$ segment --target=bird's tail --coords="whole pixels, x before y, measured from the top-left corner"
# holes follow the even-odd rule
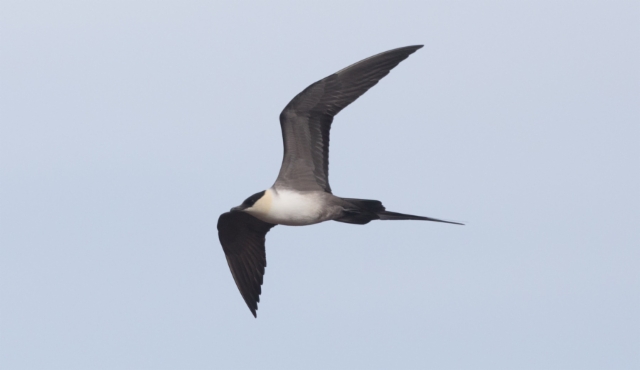
[[[439,219],[421,216],[412,215],[399,213],[386,211],[377,213],[380,220],[418,220],[438,222],[454,224],[460,225],[464,225],[464,224],[456,222],[443,220]]]
[[[336,221],[355,224],[365,224],[373,220],[417,220],[438,222],[462,225],[464,224],[460,223],[427,217],[399,213],[387,211],[380,201],[373,200],[346,198],[342,198],[346,206],[341,217],[335,219]]]

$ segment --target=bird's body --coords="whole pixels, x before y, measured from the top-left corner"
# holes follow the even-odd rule
[[[221,215],[218,221],[219,237],[234,279],[247,305],[255,317],[266,263],[265,238],[268,231],[276,225],[299,226],[309,225],[331,220],[353,224],[366,224],[373,220],[422,220],[458,224],[454,222],[387,211],[380,201],[340,197],[333,195],[328,178],[329,133],[334,116],[373,86],[393,68],[422,46],[418,45],[390,50],[365,59],[312,84],[291,100],[281,113],[280,118],[284,148],[283,162],[277,179],[273,186],[249,197],[240,205]]]
[[[266,190],[263,196],[251,207],[243,210],[251,215],[267,223],[291,226],[301,226],[310,225],[333,219],[340,214],[341,209],[338,203],[339,198],[322,191],[300,191],[285,189],[278,190],[272,187]]]

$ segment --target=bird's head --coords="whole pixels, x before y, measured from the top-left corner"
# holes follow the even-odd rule
[[[248,213],[257,213],[266,212],[270,208],[271,198],[271,194],[270,190],[267,190],[256,193],[244,200],[242,204],[238,206],[231,209],[231,211],[244,211]]]

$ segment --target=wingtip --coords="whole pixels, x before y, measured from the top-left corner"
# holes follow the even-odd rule
[[[412,53],[424,47],[424,45],[420,44],[416,44],[418,45],[410,45],[402,47],[397,47],[399,48],[388,50],[391,51],[399,51],[404,50],[409,51]]]
[[[399,50],[401,50],[409,54],[410,55],[414,53],[420,49],[424,47],[424,45],[410,45],[412,46],[408,46],[399,48]]]

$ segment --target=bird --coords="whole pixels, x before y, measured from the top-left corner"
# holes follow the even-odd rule
[[[414,45],[389,50],[369,57],[336,72],[310,85],[291,100],[285,107],[279,117],[283,140],[284,152],[280,171],[273,186],[250,196],[239,205],[220,215],[217,225],[218,235],[234,281],[251,313],[256,317],[266,265],[265,237],[275,225],[300,226],[310,225],[331,220],[351,224],[363,225],[375,220],[420,220],[462,225],[461,223],[426,217],[387,211],[379,200],[344,198],[333,195],[329,182],[329,142],[331,125],[337,114],[376,84],[401,62],[424,45]]]

